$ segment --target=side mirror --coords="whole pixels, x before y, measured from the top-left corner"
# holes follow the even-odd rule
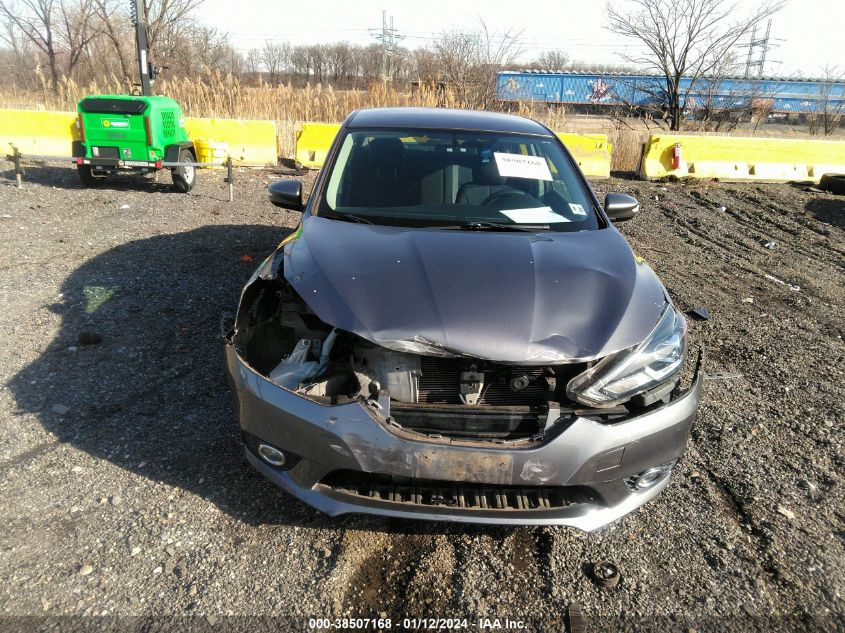
[[[608,193],[605,198],[604,205],[605,212],[611,221],[621,221],[633,218],[639,210],[639,202],[634,198],[625,194],[615,193]]]
[[[275,181],[268,186],[268,196],[271,203],[276,206],[296,211],[302,211],[303,207],[302,192],[302,186],[300,181],[296,180],[279,179]]]

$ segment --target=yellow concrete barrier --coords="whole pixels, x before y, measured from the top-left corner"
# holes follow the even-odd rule
[[[645,146],[641,168],[641,176],[646,179],[657,179],[669,176],[700,178],[714,178],[726,181],[752,181],[771,182],[804,181],[818,182],[823,174],[833,172],[840,173],[845,172],[845,142],[803,139],[755,138],[724,136],[702,136],[662,134],[651,136]],[[675,144],[680,144],[681,161],[678,169],[673,168],[673,153]]]
[[[4,155],[11,151],[11,145],[15,146],[25,155],[29,154],[71,157],[71,142],[79,139],[75,112],[66,112],[0,109],[0,152]],[[236,162],[246,165],[276,164],[278,156],[275,121],[245,120],[187,117],[186,128],[190,139],[226,144],[229,153]]]
[[[79,139],[75,112],[41,111],[9,109],[0,109],[0,156],[10,154],[12,145],[17,147],[22,154],[60,156],[71,157],[71,142]]]
[[[326,159],[327,153],[341,125],[334,123],[324,123],[302,122],[300,131],[296,133],[295,161],[305,167],[312,168],[320,168]]]
[[[585,176],[593,177],[606,178],[610,176],[611,158],[611,145],[606,134],[599,134],[556,133],[575,159]]]
[[[609,177],[610,172],[611,147],[606,134],[591,134],[557,133],[558,136],[570,151],[585,175],[593,177]],[[296,137],[295,159],[300,165],[311,168],[318,168],[323,165],[329,148],[339,130],[340,124],[304,122]]]
[[[209,168],[218,169],[222,169],[225,167],[215,164],[225,162],[229,154],[228,144],[200,139],[194,139],[194,145],[195,157],[198,162],[205,163],[214,163],[215,166]]]
[[[276,164],[278,160],[276,125],[274,121],[266,120],[247,120],[186,117],[186,129],[190,138],[194,140],[199,139],[226,144],[233,161],[245,165],[255,165]]]

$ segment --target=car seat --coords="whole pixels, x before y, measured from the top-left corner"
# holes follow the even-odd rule
[[[368,206],[379,207],[402,206],[416,204],[418,197],[418,184],[408,176],[405,164],[405,148],[400,138],[375,138],[368,144],[369,154],[369,165],[370,173],[364,195]]]
[[[479,205],[495,192],[513,190],[506,184],[506,178],[500,175],[496,163],[491,160],[473,168],[473,180],[460,186],[456,195],[456,204]]]

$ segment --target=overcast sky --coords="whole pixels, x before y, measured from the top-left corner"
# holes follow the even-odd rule
[[[234,44],[242,50],[260,46],[268,39],[299,44],[340,41],[364,44],[374,41],[369,31],[381,28],[382,9],[394,16],[394,26],[405,38],[402,44],[410,49],[424,45],[440,32],[452,29],[476,29],[481,16],[492,31],[522,30],[520,38],[526,61],[549,49],[562,49],[574,60],[599,63],[622,63],[618,53],[628,44],[604,30],[604,2],[592,0],[413,0],[409,1],[361,0],[272,1],[268,0],[206,0],[201,10],[205,23],[230,33]],[[845,66],[845,0],[789,0],[787,7],[774,18],[772,28],[773,49],[768,53],[766,75],[803,73],[817,76],[825,64]],[[757,5],[753,0],[736,0],[741,11]]]

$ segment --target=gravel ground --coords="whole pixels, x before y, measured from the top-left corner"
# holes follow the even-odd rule
[[[528,630],[563,630],[563,615],[574,600],[581,605],[590,630],[842,630],[845,625],[845,504],[843,500],[843,396],[845,392],[845,199],[786,185],[660,184],[615,180],[594,183],[598,192],[614,189],[639,196],[641,215],[621,227],[636,251],[656,269],[680,308],[708,307],[712,319],[691,322],[691,340],[707,351],[706,370],[740,375],[708,382],[688,451],[667,491],[651,504],[594,535],[563,528],[492,528],[353,517],[340,522],[321,516],[262,479],[244,463],[223,365],[220,324],[234,309],[240,288],[257,264],[298,223],[298,214],[275,209],[266,202],[267,171],[239,170],[234,204],[227,203],[221,173],[203,173],[193,196],[171,193],[166,184],[127,178],[94,190],[82,190],[70,168],[30,167],[23,190],[16,189],[7,170],[0,176],[0,334],[0,374],[0,617],[23,630],[40,622],[77,629],[113,619],[24,620],[16,616],[175,616],[161,631],[180,623],[217,630],[245,620],[223,616],[277,616],[275,630],[306,630],[308,617],[397,616],[532,619]],[[600,589],[585,572],[592,562],[614,560],[624,577],[616,589]],[[121,629],[142,618],[122,618]]]

